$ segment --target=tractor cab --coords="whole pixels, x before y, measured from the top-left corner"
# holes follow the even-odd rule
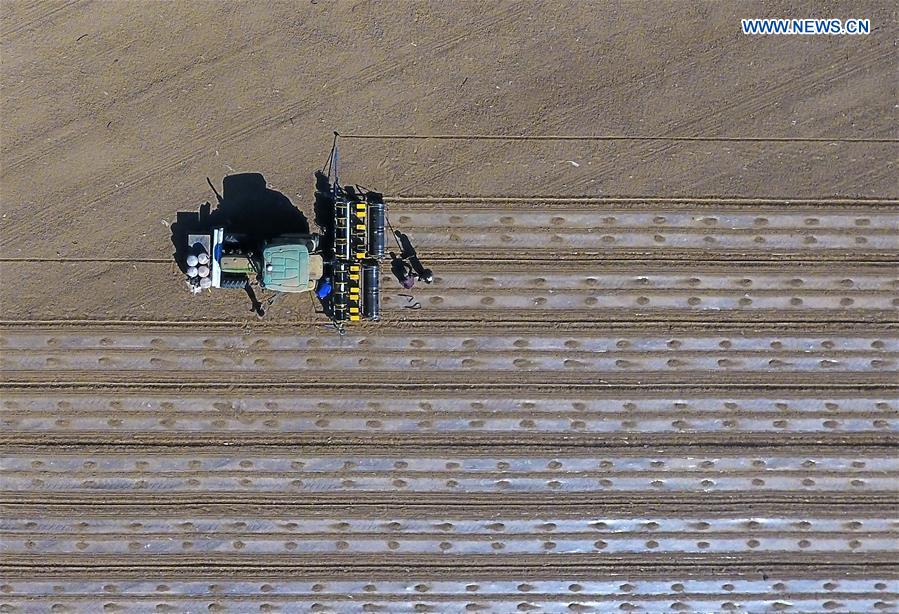
[[[317,246],[310,245],[311,241],[299,243],[281,240],[266,245],[262,252],[262,273],[259,281],[262,287],[277,292],[294,293],[314,290],[318,281],[322,277],[324,270],[324,264],[321,255],[309,252],[311,247],[313,251]]]

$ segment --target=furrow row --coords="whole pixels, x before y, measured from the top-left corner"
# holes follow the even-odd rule
[[[664,335],[654,331],[622,331],[618,333],[575,333],[568,335],[547,331],[529,335],[469,329],[467,334],[451,331],[409,336],[407,331],[391,329],[368,337],[361,331],[338,336],[324,330],[311,331],[307,336],[250,331],[212,336],[189,332],[113,332],[108,335],[88,329],[80,331],[32,331],[9,328],[0,335],[0,342],[5,354],[12,355],[14,351],[79,351],[122,350],[187,352],[209,350],[221,353],[244,351],[350,352],[364,350],[375,353],[415,350],[451,352],[512,352],[516,351],[602,354],[668,351],[701,352],[733,351],[737,352],[778,351],[805,353],[814,352],[871,352],[892,353],[899,350],[899,336],[893,331],[871,331],[861,330],[836,334],[797,333],[788,331],[780,334],[740,330],[738,335],[710,330],[685,334],[674,331]]]
[[[606,555],[637,554],[648,551],[658,554],[699,554],[712,555],[750,553],[766,555],[796,551],[811,555],[834,554],[899,553],[899,532],[883,533],[782,533],[775,535],[761,535],[747,531],[743,536],[687,533],[633,536],[608,535],[484,536],[420,535],[335,535],[301,536],[287,534],[249,535],[223,533],[212,534],[77,536],[5,535],[0,548],[0,560],[38,552],[50,562],[53,556],[81,556],[86,564],[93,557],[174,557],[187,554],[248,558],[276,554],[300,559],[318,556],[364,554],[398,558],[427,555],[486,556],[508,558],[525,555],[543,556],[549,559],[562,559],[571,555]]]
[[[157,344],[162,343],[161,335],[215,333],[216,338],[225,337],[229,339],[250,335],[261,337],[272,334],[296,334],[299,325],[303,326],[303,338],[319,336],[333,336],[334,328],[325,320],[287,319],[260,320],[256,318],[246,319],[204,318],[199,312],[197,319],[177,319],[65,318],[0,320],[0,349],[8,346],[7,335],[36,336],[51,348],[59,342],[59,336],[78,336],[97,340],[106,338],[105,345],[114,343],[114,336],[121,334],[143,336]],[[829,336],[850,334],[866,336],[899,331],[899,322],[836,322],[825,319],[798,322],[779,319],[755,319],[751,333],[747,331],[745,322],[723,321],[710,321],[700,318],[670,320],[656,318],[626,322],[551,320],[555,334],[570,333],[577,336],[586,333],[642,335],[733,334],[758,336],[767,333]],[[470,321],[456,327],[446,321],[429,324],[414,321],[396,322],[361,323],[352,329],[360,336],[367,333],[387,336],[427,330],[429,335],[470,333],[478,336],[498,334],[533,334],[535,322],[511,317],[492,319],[489,324]],[[206,347],[215,347],[217,340],[204,341]],[[265,339],[256,347],[264,347]]]
[[[81,376],[89,373],[92,379],[120,372],[129,382],[173,381],[185,384],[205,383],[204,372],[209,377],[243,373],[256,375],[255,382],[276,381],[299,384],[310,380],[321,382],[407,381],[411,373],[429,370],[428,380],[433,383],[451,382],[455,373],[471,373],[470,383],[477,384],[487,381],[514,383],[534,383],[534,378],[571,384],[601,380],[608,383],[637,379],[655,371],[659,383],[688,378],[696,382],[757,382],[745,375],[773,374],[781,380],[790,375],[801,376],[806,384],[813,384],[812,378],[844,384],[849,374],[867,374],[866,381],[874,383],[895,381],[896,353],[862,352],[855,353],[821,352],[805,354],[773,351],[750,353],[720,351],[710,355],[675,351],[650,355],[622,352],[609,357],[580,356],[573,358],[524,352],[495,355],[468,353],[447,356],[434,352],[415,352],[369,356],[365,353],[304,357],[288,351],[276,353],[267,352],[251,357],[173,352],[160,356],[151,352],[141,353],[71,351],[67,353],[37,352],[2,358],[3,371],[10,375],[21,374],[25,381],[45,380],[67,381],[51,372]]]
[[[215,518],[184,516],[148,519],[143,515],[110,519],[82,514],[77,522],[66,518],[41,516],[0,519],[0,556],[11,557],[39,552],[47,557],[78,554],[88,559],[99,556],[173,556],[203,553],[218,556],[244,557],[269,554],[298,557],[360,553],[400,557],[411,555],[501,556],[543,555],[549,558],[601,553],[605,555],[634,554],[642,551],[717,554],[741,552],[765,553],[799,551],[807,554],[845,552],[899,552],[899,520],[867,517],[723,517],[691,518],[664,517],[620,518],[601,515],[578,519],[547,517],[526,520],[499,516],[484,521],[441,516],[426,518],[313,518],[290,516],[273,519],[254,517],[223,517]]]
[[[797,291],[822,292],[860,291],[899,292],[899,275],[888,267],[846,267],[838,274],[818,267],[787,265],[776,269],[744,267],[738,264],[729,267],[677,266],[651,265],[636,271],[624,267],[598,263],[594,267],[578,263],[546,265],[546,263],[527,266],[496,265],[488,272],[473,270],[462,261],[444,265],[435,275],[435,285],[455,290],[484,286],[498,292],[531,289],[621,291],[641,290],[652,291],[734,291],[769,293]]]
[[[518,208],[527,205],[526,209],[537,210],[560,208],[576,209],[611,208],[629,211],[640,211],[662,209],[669,211],[686,211],[715,209],[757,212],[767,211],[800,213],[826,210],[841,213],[848,211],[872,212],[888,211],[899,205],[899,200],[894,198],[810,197],[785,198],[733,196],[729,197],[704,195],[667,197],[657,196],[536,195],[532,196],[517,195],[505,196],[482,194],[452,195],[444,194],[389,194],[385,197],[392,203],[407,208],[412,211],[427,210],[445,211],[449,208],[460,208],[475,211],[490,210],[499,206]]]
[[[532,580],[525,584],[511,580],[470,578],[451,578],[427,581],[417,580],[289,580],[262,582],[247,580],[232,580],[218,584],[213,591],[215,595],[238,597],[262,597],[275,592],[288,596],[331,597],[354,594],[370,594],[386,597],[403,597],[411,593],[433,596],[503,596],[523,594],[564,597],[590,595],[597,597],[608,595],[652,597],[680,595],[737,595],[864,594],[894,597],[899,588],[895,578],[779,578],[775,580],[750,579],[738,577],[730,580],[685,576],[681,578],[653,579],[584,579]],[[104,594],[122,597],[160,597],[205,595],[211,590],[208,582],[181,579],[164,582],[137,580],[112,584],[87,580],[79,586],[61,586],[50,580],[22,579],[4,583],[2,593],[7,596],[75,596],[86,597]]]
[[[776,593],[758,595],[728,594],[643,596],[626,593],[572,593],[564,596],[517,594],[480,596],[476,593],[461,593],[457,595],[417,594],[410,585],[407,594],[385,597],[376,592],[348,591],[338,595],[312,592],[305,594],[262,593],[254,596],[207,594],[184,595],[188,588],[175,583],[171,593],[148,593],[144,595],[108,595],[104,597],[91,596],[85,588],[81,596],[71,597],[48,595],[0,596],[0,606],[8,612],[18,613],[123,611],[149,614],[211,611],[222,612],[304,613],[315,612],[367,613],[372,612],[410,613],[431,612],[467,614],[473,611],[505,612],[529,610],[550,613],[633,611],[668,614],[673,611],[704,612],[722,612],[735,611],[759,614],[786,610],[793,612],[815,614],[825,611],[862,612],[896,612],[896,593],[882,594],[840,593],[822,596],[816,593]],[[83,584],[77,581],[69,586],[78,591]],[[226,581],[215,585],[230,587],[234,581]]]
[[[448,356],[435,352],[413,351],[367,357],[363,351],[348,355],[304,357],[288,350],[276,353],[269,351],[257,353],[250,357],[208,353],[198,356],[189,352],[147,353],[125,353],[118,351],[71,351],[63,352],[35,352],[4,357],[0,362],[6,373],[41,371],[48,374],[54,371],[85,371],[94,369],[103,373],[159,370],[198,373],[236,373],[245,371],[267,373],[291,372],[295,378],[304,373],[312,374],[323,369],[352,378],[353,372],[414,373],[427,369],[435,372],[476,371],[483,375],[490,372],[541,372],[551,378],[556,372],[577,374],[570,381],[603,374],[663,372],[686,373],[720,371],[730,373],[895,373],[897,368],[896,352],[814,352],[804,353],[771,351],[696,353],[672,351],[650,355],[620,351],[607,358],[588,354],[575,357],[549,356],[523,351],[494,356],[471,352]]]
[[[715,230],[752,232],[757,231],[839,231],[887,233],[899,224],[899,217],[893,208],[899,207],[899,201],[888,201],[876,208],[849,208],[842,204],[781,202],[758,206],[749,201],[738,200],[730,203],[713,203],[662,201],[623,201],[544,199],[537,202],[447,202],[436,199],[421,203],[399,198],[389,202],[394,224],[417,228],[489,228],[523,227],[534,228],[573,228],[679,229],[699,231]]]
[[[472,377],[540,376],[545,380],[577,381],[616,375],[655,372],[658,376],[684,374],[775,374],[832,375],[867,374],[889,378],[898,370],[899,338],[894,334],[839,336],[785,335],[635,335],[543,335],[539,336],[434,334],[409,336],[392,331],[382,336],[348,335],[344,337],[321,334],[303,338],[284,335],[231,335],[212,337],[183,333],[164,336],[125,334],[106,336],[9,332],[0,337],[5,346],[1,363],[7,374],[110,372],[189,374],[185,381],[204,373],[242,372],[260,375],[281,372],[287,377],[371,377],[374,373],[385,379],[427,369],[430,378],[455,372],[470,373]]]
[[[454,538],[481,538],[489,536],[524,538],[555,536],[633,536],[685,534],[722,536],[751,534],[776,537],[786,534],[828,534],[840,532],[856,535],[891,534],[899,530],[899,519],[841,513],[822,516],[829,510],[816,510],[815,514],[766,516],[757,512],[747,516],[728,515],[680,516],[641,516],[613,517],[600,513],[577,517],[559,517],[548,510],[537,510],[529,517],[497,515],[490,519],[460,518],[446,510],[375,518],[353,515],[312,516],[291,510],[274,515],[257,514],[247,515],[185,515],[184,510],[176,508],[157,516],[132,512],[102,513],[87,511],[75,518],[70,515],[38,514],[33,511],[0,518],[0,530],[6,535],[35,538],[43,533],[83,539],[141,536],[155,537],[195,535],[208,538],[213,534],[232,536],[261,537],[290,535],[299,537],[342,536],[371,538],[390,535],[408,538],[443,536]]]
[[[127,513],[136,509],[150,517],[169,514],[172,509],[194,510],[199,514],[208,514],[210,510],[224,510],[228,514],[245,514],[249,510],[260,510],[264,514],[279,514],[302,507],[310,515],[340,513],[346,514],[368,512],[378,519],[396,510],[400,513],[428,514],[428,510],[438,509],[437,514],[452,514],[459,517],[488,518],[497,512],[497,494],[488,492],[461,493],[457,492],[423,493],[399,491],[374,493],[338,491],[305,493],[299,500],[295,492],[270,493],[248,492],[185,492],[160,494],[141,489],[128,491],[34,492],[0,493],[0,507],[6,514],[19,515],[34,509],[46,510],[63,508],[68,514],[75,505],[80,511],[102,509],[105,514]],[[547,516],[591,516],[599,513],[615,516],[638,513],[657,514],[661,508],[670,513],[701,515],[713,510],[720,515],[732,512],[742,516],[748,508],[770,515],[806,513],[808,508],[851,516],[866,517],[899,508],[899,494],[895,491],[866,492],[848,491],[802,491],[800,495],[788,491],[704,492],[700,498],[690,491],[675,492],[654,489],[640,492],[610,491],[597,498],[595,493],[523,492],[503,492],[501,507],[505,516],[534,517],[540,507],[554,511],[542,513]]]
[[[455,205],[440,210],[417,203],[412,211],[404,211],[405,204],[398,203],[393,206],[395,223],[411,232],[418,244],[439,252],[453,250],[550,250],[561,252],[589,249],[620,250],[731,252],[766,254],[775,251],[818,253],[836,250],[867,250],[897,252],[898,248],[899,217],[893,212],[861,212],[837,208],[796,211],[787,206],[777,211],[751,211],[727,209],[674,209],[656,203],[649,210],[635,211],[604,205],[589,205],[592,209],[575,208],[548,210],[528,204],[526,208],[493,205],[490,210]]]
[[[831,436],[848,433],[873,433],[896,434],[899,430],[899,402],[890,396],[821,399],[809,397],[640,397],[614,398],[600,392],[575,398],[506,397],[473,399],[466,391],[455,395],[426,395],[416,400],[376,392],[364,398],[323,393],[311,398],[299,395],[236,396],[180,396],[152,394],[111,395],[107,398],[49,391],[42,393],[11,392],[4,395],[0,415],[7,439],[88,434],[99,440],[119,433],[132,441],[150,433],[188,439],[195,435],[262,436],[275,440],[289,434],[317,435],[399,433],[414,437],[430,433],[473,436],[523,435],[537,437],[549,434],[590,435],[639,434],[724,434],[730,439],[754,433],[827,433]]]
[[[671,553],[716,555],[746,552],[758,555],[796,551],[811,555],[826,553],[899,553],[899,532],[847,534],[843,533],[789,532],[767,535],[750,532],[740,535],[680,532],[676,534],[630,535],[573,534],[517,536],[474,535],[460,536],[433,534],[401,535],[335,535],[249,534],[223,532],[214,534],[74,536],[6,535],[0,547],[0,559],[38,553],[44,556],[82,556],[87,563],[90,557],[176,557],[187,554],[242,558],[272,554],[306,559],[311,555],[381,554],[392,557],[443,555],[509,557],[531,555],[557,559],[572,555],[604,555],[637,554],[648,551],[658,554]]]
[[[473,247],[460,250],[458,245],[421,251],[428,264],[463,261],[483,266],[491,262],[491,268],[505,263],[530,263],[538,265],[551,261],[562,265],[580,265],[598,262],[610,265],[627,265],[638,267],[676,262],[684,265],[729,264],[750,267],[769,267],[777,263],[787,266],[808,266],[828,264],[834,267],[874,266],[895,266],[899,260],[899,254],[894,250],[831,249],[812,252],[799,249],[755,250],[732,249],[652,248],[611,248],[606,244],[594,243],[593,246],[574,249],[537,245],[518,247]]]
[[[159,496],[199,492],[224,494],[321,493],[475,493],[732,492],[757,493],[787,491],[812,492],[893,492],[899,473],[899,459],[889,455],[839,456],[820,454],[804,456],[762,455],[758,457],[697,455],[688,457],[661,454],[645,457],[502,456],[498,457],[325,456],[314,457],[276,453],[264,457],[215,453],[180,455],[172,451],[165,454],[122,454],[84,449],[79,454],[61,453],[52,456],[11,451],[0,464],[5,493],[154,493]]]
[[[493,313],[506,315],[511,311],[546,311],[550,319],[553,311],[580,310],[584,318],[594,318],[609,312],[621,312],[621,317],[646,316],[654,312],[714,312],[717,318],[730,311],[754,314],[761,312],[788,312],[809,317],[808,311],[831,310],[841,312],[841,317],[879,311],[894,319],[899,313],[899,278],[893,272],[869,270],[839,275],[811,273],[801,268],[780,273],[755,272],[709,273],[688,270],[634,274],[594,272],[554,272],[538,266],[527,272],[492,272],[486,275],[468,272],[463,268],[447,267],[438,272],[433,285],[416,288],[412,291],[390,290],[396,284],[392,278],[384,277],[382,302],[385,310],[403,310],[405,317],[465,317],[467,309],[487,320]]]

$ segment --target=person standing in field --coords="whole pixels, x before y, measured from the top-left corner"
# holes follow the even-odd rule
[[[400,284],[406,289],[412,289],[416,280],[412,266],[401,257],[391,251],[391,272]]]
[[[417,253],[408,236],[400,231],[394,230],[395,237],[402,250],[399,256],[395,257],[402,261],[408,261],[409,273],[414,273],[418,281],[422,281],[429,284],[433,282],[433,274],[431,269],[425,267],[417,256]]]

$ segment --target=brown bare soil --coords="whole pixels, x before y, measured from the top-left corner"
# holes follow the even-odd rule
[[[899,429],[899,213],[895,7],[886,2],[817,3],[364,3],[86,2],[0,2],[0,270],[2,277],[0,440],[0,607],[3,611],[266,612],[896,611],[899,595],[896,446]],[[190,296],[172,259],[171,227],[179,211],[196,211],[229,174],[257,171],[312,219],[313,172],[324,163],[334,129],[341,131],[341,177],[387,193],[392,223],[410,233],[436,281],[405,296],[384,277],[383,320],[336,335],[306,297],[288,297],[259,322],[239,291]],[[875,30],[869,36],[742,36],[740,17],[869,17]]]

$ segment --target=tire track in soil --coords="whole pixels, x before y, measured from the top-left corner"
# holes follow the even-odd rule
[[[1,150],[6,161],[3,166],[2,174],[7,175],[23,169],[27,166],[33,166],[49,156],[57,154],[67,135],[73,132],[81,132],[88,128],[82,125],[89,120],[106,116],[120,106],[132,106],[138,103],[142,103],[155,96],[163,96],[182,90],[184,83],[198,80],[200,76],[235,58],[239,58],[248,51],[276,40],[276,35],[271,33],[256,38],[252,42],[236,47],[231,47],[227,52],[210,57],[204,56],[197,58],[187,66],[182,66],[164,75],[155,75],[149,83],[135,82],[139,87],[132,91],[119,94],[113,99],[105,99],[103,104],[93,107],[87,111],[67,114],[64,123],[44,126],[42,131],[25,135],[16,135],[18,139],[7,139]],[[27,144],[40,141],[43,147],[16,157],[14,152],[26,150]],[[53,137],[61,133],[62,137]]]
[[[189,164],[210,150],[209,142],[214,140],[220,148],[243,140],[251,135],[268,130],[277,123],[286,121],[302,112],[312,110],[316,103],[317,94],[312,94],[260,116],[255,108],[248,109],[231,120],[229,124],[237,127],[216,134],[191,140],[192,147],[186,150],[180,142],[170,144],[171,156],[165,161],[110,182],[114,187],[98,191],[86,201],[68,200],[67,213],[74,218],[107,200],[114,195],[144,185],[158,176]],[[341,83],[350,78],[363,85],[373,83],[403,69],[403,64],[392,60],[387,60],[375,65],[369,65],[357,73],[350,73],[341,77]],[[8,232],[18,234],[40,234],[41,221],[39,216],[30,216],[21,220],[19,224],[9,227]],[[522,4],[515,4],[487,24],[497,25],[523,11]],[[446,43],[441,41],[431,44],[435,48]],[[247,116],[242,120],[241,115]],[[460,36],[455,39],[465,38]]]
[[[35,9],[32,14],[26,16],[25,20],[14,26],[3,31],[0,35],[4,38],[8,38],[41,24],[59,13],[64,13],[69,9],[78,5],[83,4],[83,0],[72,0],[67,2],[43,3],[34,5]]]
[[[708,123],[711,117],[718,121],[713,128],[719,131],[729,128],[728,114],[740,117],[754,116],[769,108],[776,106],[789,96],[801,97],[800,93],[807,97],[814,89],[821,89],[822,84],[830,83],[864,71],[868,71],[881,62],[889,63],[895,53],[891,48],[880,51],[871,51],[866,53],[861,61],[856,55],[851,65],[835,64],[825,66],[803,75],[798,88],[795,78],[789,78],[768,88],[757,90],[728,104],[719,105],[711,115],[705,115],[700,119],[687,120],[673,126],[672,131],[688,132],[701,123],[704,129],[708,130]]]

